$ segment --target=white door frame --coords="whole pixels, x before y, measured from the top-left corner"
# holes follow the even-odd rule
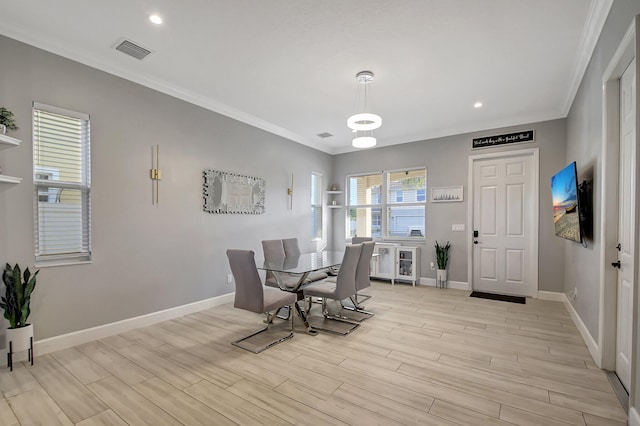
[[[468,171],[468,179],[469,177],[468,189],[469,198],[468,205],[468,215],[467,222],[470,228],[473,228],[474,185],[474,164],[476,161],[494,158],[502,158],[512,156],[519,156],[530,155],[533,159],[533,166],[535,174],[534,181],[534,203],[532,216],[533,226],[533,233],[536,237],[534,241],[532,257],[533,264],[531,268],[531,277],[535,284],[536,289],[535,293],[537,298],[539,285],[538,280],[538,255],[539,233],[539,148],[531,148],[527,149],[513,150],[492,153],[473,155],[469,156]],[[467,235],[468,259],[468,277],[469,289],[473,291],[473,229],[470,229]]]
[[[595,361],[599,368],[615,371],[616,361],[617,284],[617,270],[612,267],[611,263],[617,261],[618,253],[616,247],[618,236],[618,188],[620,133],[620,115],[619,106],[620,78],[632,60],[638,57],[635,49],[639,48],[635,30],[640,24],[640,15],[635,17],[617,49],[603,75],[603,138],[602,159],[603,169],[602,176],[600,224],[600,239],[602,246],[600,252],[600,289],[598,347]],[[639,252],[639,237],[635,234],[632,243],[636,251],[634,274],[634,291],[633,312],[631,389],[635,389],[635,357],[638,308],[637,304]],[[640,122],[638,103],[640,85],[636,84],[636,145],[640,142],[640,133],[638,129]],[[635,161],[636,177],[636,188],[640,188],[640,174],[637,169],[640,162],[640,149],[637,148]],[[635,229],[640,229],[640,214],[635,214]],[[636,197],[636,213],[640,208],[640,197]],[[636,83],[640,74],[636,70]]]

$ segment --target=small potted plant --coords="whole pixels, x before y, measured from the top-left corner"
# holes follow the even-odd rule
[[[0,134],[5,134],[7,129],[12,131],[19,130],[14,119],[14,115],[11,111],[4,107],[0,107]]]
[[[12,353],[29,350],[28,358],[33,365],[33,324],[28,324],[27,320],[30,313],[30,303],[31,295],[36,285],[36,277],[39,272],[37,269],[33,275],[27,267],[23,275],[18,264],[13,267],[7,263],[2,276],[6,291],[5,296],[1,298],[0,306],[4,311],[4,316],[9,322],[10,327],[6,331],[6,337],[9,366],[12,370]]]
[[[436,240],[435,245],[436,253],[437,269],[437,273],[436,277],[437,283],[441,283],[444,284],[447,280],[447,268],[449,257],[449,250],[451,246],[449,242],[446,243],[446,245],[440,245]]]

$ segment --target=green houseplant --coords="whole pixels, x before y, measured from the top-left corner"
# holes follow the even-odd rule
[[[4,309],[4,315],[11,325],[6,331],[6,344],[8,351],[7,355],[9,368],[13,370],[13,354],[16,352],[28,351],[28,359],[33,366],[33,325],[26,322],[30,313],[30,306],[31,296],[36,284],[36,277],[39,271],[32,274],[27,267],[23,274],[18,264],[13,267],[7,263],[2,275],[5,288],[5,296],[1,298],[0,307]]]
[[[435,244],[436,254],[437,267],[436,278],[436,285],[445,287],[444,286],[447,279],[447,267],[449,259],[449,250],[451,246],[449,242],[447,241],[446,245],[440,245],[436,240]]]
[[[11,329],[21,328],[27,326],[27,320],[30,313],[30,302],[31,296],[36,284],[36,277],[40,270],[38,270],[32,275],[28,267],[22,275],[20,267],[17,263],[14,267],[7,263],[3,273],[3,282],[6,288],[5,296],[1,298],[0,307],[4,309],[4,317],[9,321]]]
[[[16,131],[14,130],[18,130],[14,117],[14,115],[11,111],[4,107],[0,107],[0,126],[4,126],[6,129]],[[1,134],[5,132],[0,132]]]

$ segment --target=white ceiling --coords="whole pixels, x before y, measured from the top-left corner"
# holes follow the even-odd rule
[[[379,147],[454,134],[566,117],[613,0],[180,0],[120,0],[98,1],[76,0],[25,0],[4,2],[0,16],[0,33],[161,91],[328,153],[351,152],[351,132],[346,125],[347,117],[355,112],[356,72],[369,69],[375,73],[371,110],[383,117],[383,126],[374,132]],[[141,62],[112,49],[124,37],[154,52]],[[163,16],[164,24],[158,27],[147,20],[152,12]],[[335,136],[322,140],[316,134],[329,132]],[[473,109],[476,100],[485,103],[482,109]]]

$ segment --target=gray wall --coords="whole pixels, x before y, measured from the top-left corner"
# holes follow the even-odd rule
[[[635,16],[640,13],[640,3],[636,0],[615,0],[579,90],[567,119],[567,160],[576,160],[579,171],[587,178],[592,177],[594,190],[593,200],[594,212],[594,230],[595,240],[588,249],[566,244],[565,292],[571,291],[577,286],[579,296],[572,304],[595,340],[600,339],[598,330],[600,293],[599,283],[600,267],[600,254],[603,248],[599,239],[600,231],[600,215],[602,192],[602,179],[603,167],[601,155],[602,149],[602,76],[620,42]],[[635,385],[631,390],[632,400],[630,405],[636,407],[640,406],[640,398],[636,387],[640,380],[640,372],[634,366],[636,374]],[[635,365],[639,362],[636,339],[634,343]],[[637,282],[634,291],[638,292]]]
[[[344,187],[346,174],[361,173],[427,165],[427,187],[464,185],[465,201],[461,203],[427,203],[426,217],[426,242],[421,245],[421,276],[435,278],[435,272],[429,269],[430,262],[435,260],[434,241],[450,241],[452,245],[449,272],[449,280],[467,282],[468,251],[470,242],[467,237],[471,231],[467,222],[468,206],[468,156],[536,147],[540,149],[539,260],[539,291],[563,291],[562,275],[564,270],[564,242],[554,235],[552,202],[550,188],[550,177],[565,165],[566,136],[565,119],[479,132],[343,154],[336,156],[334,166],[334,181]],[[534,143],[472,150],[471,145],[472,138],[534,128],[537,137]],[[345,243],[345,210],[333,211],[333,239],[336,249]],[[466,224],[466,232],[451,232],[451,224]]]
[[[310,204],[310,174],[312,170],[331,176],[332,157],[328,155],[119,78],[4,37],[0,37],[0,57],[4,58],[0,75],[0,102],[15,113],[20,130],[11,134],[23,141],[19,147],[0,151],[0,163],[6,174],[24,178],[21,184],[0,192],[0,262],[18,262],[24,266],[33,266],[33,192],[31,126],[31,103],[35,101],[91,114],[92,160],[92,208],[93,264],[42,268],[32,302],[32,316],[37,340],[145,314],[233,292],[235,285],[226,283],[226,275],[230,272],[225,252],[227,248],[251,248],[261,257],[261,239],[298,236],[303,250],[316,249],[311,243]],[[213,215],[202,212],[202,171],[209,168],[257,176],[266,179],[266,215]],[[160,206],[151,205],[150,157],[152,144],[160,144],[163,179],[160,184]],[[286,192],[292,172],[295,176],[294,209],[289,211]]]

